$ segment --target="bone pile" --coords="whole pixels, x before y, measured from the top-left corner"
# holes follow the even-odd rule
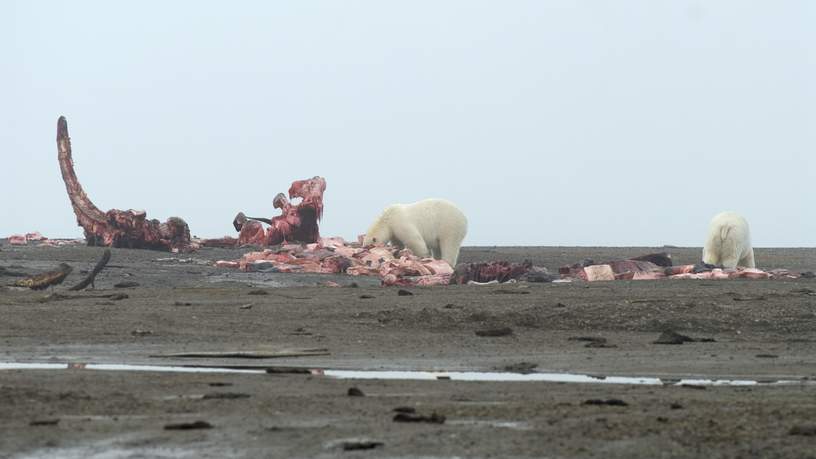
[[[676,279],[778,279],[793,279],[801,277],[806,274],[782,269],[776,269],[768,271],[751,268],[743,268],[729,269],[703,264],[671,266],[671,257],[667,254],[651,254],[631,259],[596,263],[591,260],[560,268],[559,273],[562,279],[589,281],[637,280]]]
[[[42,246],[59,247],[73,245],[79,245],[84,244],[85,240],[83,239],[54,239],[45,237],[37,231],[24,234],[17,234],[11,235],[6,238],[6,243],[13,246],[18,246],[31,245]]]
[[[283,244],[275,248],[246,253],[239,261],[216,261],[216,267],[235,268],[248,272],[317,273],[379,276],[384,285],[408,286],[447,285],[450,281],[454,271],[447,262],[430,258],[420,258],[412,254],[410,250],[381,246],[360,247],[356,245],[347,244],[341,237],[319,238],[317,243],[303,244]]]
[[[7,242],[11,245],[26,245],[31,242],[38,242],[47,240],[47,238],[43,236],[38,232],[31,232],[24,235],[20,234],[16,234],[12,235],[7,238]]]

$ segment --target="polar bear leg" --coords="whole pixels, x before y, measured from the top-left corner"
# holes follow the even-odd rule
[[[749,249],[745,255],[739,261],[739,266],[750,268],[756,268],[755,263],[753,250]]]
[[[735,244],[733,244],[733,241],[727,241],[721,246],[720,259],[720,265],[728,269],[732,269],[736,268],[739,263],[739,255],[736,250]]]
[[[723,257],[722,257],[720,261],[720,265],[724,268],[728,269],[732,269],[736,268],[739,264],[739,259],[734,255],[729,254]]]
[[[421,258],[426,258],[430,256],[430,250],[418,230],[414,229],[406,232],[408,233],[401,235],[400,240],[403,246],[411,251],[415,255]]]
[[[461,244],[461,240],[447,240],[440,243],[440,248],[441,252],[439,258],[447,262],[453,267],[455,267],[457,262]]]

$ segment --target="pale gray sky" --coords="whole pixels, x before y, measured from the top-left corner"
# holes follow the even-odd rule
[[[721,210],[737,210],[750,221],[756,246],[816,246],[816,158],[816,1],[462,1],[119,2],[101,1],[4,1],[0,7],[0,144],[1,235],[38,230],[51,237],[81,237],[59,173],[55,141],[56,119],[63,114],[68,118],[78,178],[99,208],[144,208],[155,219],[181,215],[199,237],[235,234],[230,222],[238,210],[259,216],[276,216],[271,199],[294,180],[319,175],[328,179],[322,234],[354,238],[387,204],[442,196],[459,204],[469,218],[468,245],[701,245],[709,218]]]

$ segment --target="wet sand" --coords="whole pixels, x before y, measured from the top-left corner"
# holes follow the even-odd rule
[[[691,377],[802,381],[788,386],[711,387],[511,382],[340,380],[312,374],[195,374],[58,370],[0,370],[0,456],[23,457],[483,457],[812,457],[816,420],[816,283],[813,279],[700,281],[688,280],[413,288],[407,297],[364,277],[243,273],[211,267],[212,260],[237,258],[242,251],[210,248],[188,255],[117,249],[93,290],[70,293],[77,298],[42,301],[79,281],[100,255],[103,249],[82,247],[14,247],[0,246],[0,266],[26,272],[50,269],[64,261],[75,268],[64,284],[44,293],[0,288],[0,362],[54,362],[394,370],[489,371],[523,368],[541,372],[566,372],[605,376],[649,376],[671,381]],[[586,258],[606,261],[666,249],[678,264],[698,261],[699,248],[633,248],[483,247],[463,249],[462,261],[530,259],[553,270]],[[329,355],[272,359],[158,358],[151,355],[185,352],[264,351],[325,348]],[[816,249],[757,249],[758,265],[768,269],[816,270]],[[394,423],[394,408],[404,406],[446,417],[443,423]],[[676,345],[652,344],[666,328],[703,340]],[[165,424],[203,420],[213,428],[192,430],[164,430]],[[510,328],[506,336],[478,336],[476,332]],[[626,404],[586,405],[589,399],[620,400]],[[366,396],[348,397],[350,387],[358,387]],[[124,300],[93,297],[124,292]],[[345,447],[374,446],[371,450],[343,451]],[[139,283],[137,287],[113,288],[124,281]],[[365,437],[383,445],[349,441]],[[0,285],[9,285],[15,278],[0,277]],[[329,279],[342,287],[322,286]]]

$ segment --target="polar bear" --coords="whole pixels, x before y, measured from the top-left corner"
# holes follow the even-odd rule
[[[391,242],[396,245],[410,249],[418,257],[432,257],[446,261],[452,266],[456,265],[461,244],[467,232],[467,218],[453,203],[443,199],[427,199],[410,204],[395,204],[387,207],[368,229],[362,244],[366,245]]]
[[[703,251],[703,263],[722,266],[726,268],[734,268],[738,266],[750,268],[755,268],[754,254],[751,243],[748,223],[743,217],[734,212],[722,212],[714,217],[710,224],[707,237]]]

